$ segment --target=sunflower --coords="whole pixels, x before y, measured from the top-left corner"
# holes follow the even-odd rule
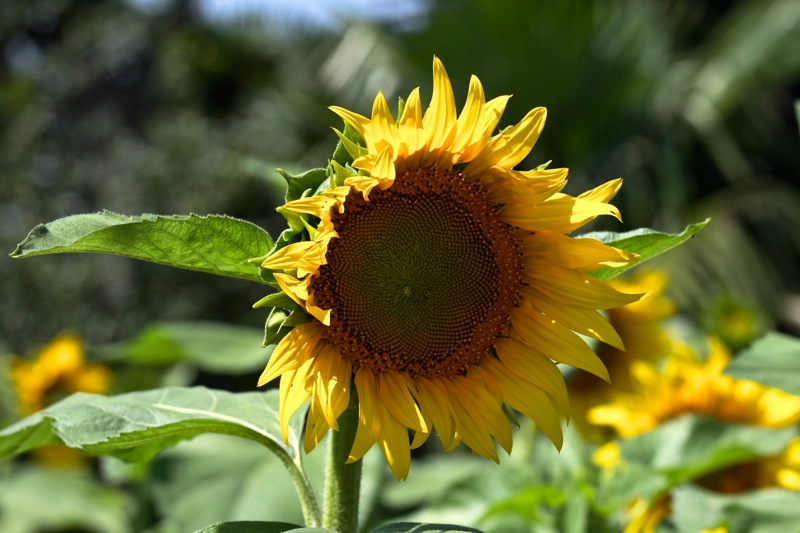
[[[418,88],[411,92],[396,121],[382,93],[375,98],[371,119],[339,107],[330,108],[362,137],[358,145],[339,134],[354,159],[348,177],[311,196],[288,202],[279,211],[301,217],[310,238],[277,249],[262,262],[285,293],[309,314],[310,320],[295,327],[279,342],[258,384],[262,385],[280,376],[280,417],[285,439],[290,416],[310,399],[305,438],[306,452],[314,448],[330,428],[338,430],[338,419],[356,393],[359,406],[358,426],[349,461],[357,461],[377,442],[396,478],[405,479],[410,465],[410,450],[424,442],[434,429],[447,451],[463,442],[479,455],[498,462],[496,442],[509,453],[512,445],[511,426],[504,409],[510,407],[533,419],[558,448],[562,444],[561,414],[568,412],[567,390],[556,362],[568,364],[608,379],[604,365],[576,332],[618,345],[618,335],[597,310],[629,304],[641,296],[625,294],[586,274],[594,269],[631,264],[637,256],[590,239],[573,238],[566,235],[601,215],[620,216],[616,208],[608,204],[622,183],[616,179],[575,197],[560,192],[566,182],[567,169],[512,170],[528,155],[544,126],[546,109],[534,108],[517,124],[493,135],[508,99],[507,95],[486,102],[480,80],[472,76],[465,106],[457,116],[451,84],[442,63],[435,57],[433,97],[424,115]]]
[[[588,414],[589,421],[595,424],[611,426],[623,438],[632,437],[650,430],[665,421],[686,413],[700,414],[725,422],[743,423],[767,427],[784,427],[800,421],[800,397],[747,380],[736,379],[723,373],[731,357],[730,351],[718,340],[713,338],[709,340],[709,354],[705,361],[687,346],[681,345],[668,357],[660,371],[653,362],[635,361],[632,365],[632,390],[616,392],[611,402],[592,408]]]
[[[592,407],[608,402],[616,391],[627,390],[631,388],[631,364],[637,360],[656,361],[668,355],[671,350],[671,341],[663,322],[675,312],[674,302],[664,295],[669,280],[663,271],[642,271],[629,278],[611,280],[610,284],[622,292],[646,294],[642,299],[634,303],[607,311],[608,320],[620,336],[621,345],[604,344],[598,347],[597,353],[608,370],[610,381],[606,382],[589,373],[575,373],[567,383],[571,406],[571,420],[584,436],[601,441],[603,430],[587,421],[587,413]],[[624,344],[624,351],[620,346]]]
[[[110,369],[106,366],[86,363],[81,339],[76,335],[62,334],[43,347],[33,360],[29,360],[19,357],[14,357],[11,364],[11,378],[16,394],[20,412],[24,415],[33,414],[67,395],[77,392],[84,392],[100,394],[107,393],[110,389],[113,377]],[[40,447],[34,451],[34,455],[40,462],[53,466],[70,466],[82,463],[83,457],[79,452],[60,445]]]

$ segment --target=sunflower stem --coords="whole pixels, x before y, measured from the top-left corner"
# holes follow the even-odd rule
[[[359,409],[356,394],[352,394],[350,405],[338,419],[339,431],[332,431],[329,437],[323,522],[323,527],[342,533],[356,533],[358,528],[358,514],[362,465],[361,459],[348,465],[346,462],[353,444],[358,424],[358,415]]]

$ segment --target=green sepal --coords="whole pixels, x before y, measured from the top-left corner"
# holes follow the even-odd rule
[[[518,429],[521,427],[519,422],[516,416],[506,404],[502,404],[502,409],[503,413],[509,422]]]
[[[288,333],[291,328],[284,328],[284,324],[288,318],[289,314],[286,310],[276,307],[274,307],[267,318],[265,325],[265,332],[264,339],[262,343],[264,347],[271,345],[276,344]]]
[[[553,160],[550,160],[536,167],[535,170],[538,171],[546,170],[549,166],[552,161]]]
[[[261,299],[252,306],[254,308],[271,307],[275,307],[284,309],[288,309],[295,303],[294,300],[283,292],[278,292],[268,295]]]
[[[293,176],[280,169],[275,169],[287,182],[286,202],[301,198],[307,191],[311,190],[312,192],[316,191],[319,187],[327,178],[327,173],[325,168],[316,168],[307,171],[297,176]]]
[[[274,277],[272,270],[260,266],[259,271],[259,275],[262,281],[269,285],[279,289],[277,282]]]
[[[358,171],[354,169],[348,164],[344,166],[340,165],[336,160],[331,160],[329,168],[334,186],[336,187],[344,185],[345,179],[358,175]]]
[[[333,128],[334,132],[339,136],[340,140],[339,146],[342,146],[348,157],[336,157],[336,152],[333,159],[343,166],[350,164],[356,159],[369,153],[363,145],[363,141],[358,133],[347,124],[343,133]],[[352,132],[352,134],[348,136],[348,131]],[[337,146],[337,153],[339,150]]]
[[[402,97],[398,97],[398,110],[396,119],[396,123],[400,124],[399,123],[399,122],[404,112],[405,107],[406,103]]]

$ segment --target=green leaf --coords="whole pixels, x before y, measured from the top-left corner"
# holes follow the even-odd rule
[[[624,233],[606,232],[591,232],[577,237],[596,239],[608,245],[630,252],[638,253],[640,257],[635,263],[626,266],[614,268],[604,268],[593,271],[591,275],[600,280],[607,281],[627,270],[659,255],[683,243],[691,238],[707,224],[710,219],[689,225],[680,234],[668,234],[655,231],[651,229],[643,228]]]
[[[160,524],[164,531],[194,531],[218,522],[241,521],[255,521],[303,524],[304,520],[300,502],[293,488],[292,481],[278,458],[264,451],[260,445],[244,439],[233,439],[220,435],[202,435],[188,442],[184,442],[158,455],[149,465],[149,480],[147,484],[149,497],[161,519]],[[326,446],[318,446],[313,452],[303,457],[304,470],[313,486],[322,488],[325,468]],[[209,490],[209,480],[213,483],[213,490]]]
[[[289,447],[284,444],[281,436],[278,415],[278,392],[273,390],[262,393],[244,393],[238,394],[195,387],[191,388],[168,388],[110,396],[77,393],[0,431],[0,459],[10,457],[47,444],[62,443],[69,447],[79,449],[90,455],[112,455],[127,461],[146,461],[164,449],[203,433],[216,433],[240,436],[260,443],[272,451],[287,465],[299,458],[299,444],[304,418],[302,414],[293,418],[289,428]]]
[[[196,531],[196,533],[283,533],[289,531],[308,531],[307,529],[297,525],[287,523],[279,522],[243,521],[238,521],[234,522],[221,522]]]
[[[608,507],[618,506],[636,496],[650,497],[666,489],[727,467],[760,458],[773,456],[782,452],[797,432],[794,428],[771,429],[737,424],[727,424],[720,421],[689,414],[664,423],[648,433],[620,442],[621,458],[627,467],[618,469],[614,476],[606,480],[600,492]]]
[[[772,332],[753,343],[750,347],[741,351],[725,369],[724,373],[737,378],[755,381],[769,387],[777,388],[794,395],[800,395],[800,339],[780,333]]]
[[[316,191],[319,187],[327,178],[327,170],[323,167],[309,170],[298,176],[293,176],[280,169],[275,169],[287,182],[286,202],[301,198],[307,190]]]
[[[481,530],[462,526],[446,524],[430,524],[411,522],[396,522],[398,523],[387,524],[372,530],[371,533],[440,533],[459,532],[482,533]]]
[[[69,216],[35,227],[10,256],[16,258],[61,253],[79,253],[88,252],[112,254],[179,268],[232,277],[263,283],[258,267],[248,263],[248,259],[266,254],[273,246],[272,240],[263,229],[246,221],[219,215],[160,216],[147,214],[135,217],[104,211],[99,213]]]
[[[0,483],[0,531],[8,532],[71,531],[100,531],[110,533],[127,533],[132,531],[129,514],[132,501],[119,489],[101,485],[93,477],[90,469],[72,468],[54,469],[31,465],[14,465],[3,472]]]
[[[261,344],[263,335],[260,329],[212,322],[163,322],[151,324],[135,337],[122,343],[92,348],[104,359],[122,359],[126,361],[140,364],[163,365],[179,362],[189,363],[204,371],[222,374],[241,374],[257,370],[265,365],[271,353],[271,349],[264,349]]]
[[[728,531],[735,532],[762,533],[782,533],[797,530],[797,525],[800,521],[800,497],[797,493],[779,489],[765,489],[734,495],[721,494],[708,491],[693,485],[686,485],[676,488],[672,493],[672,519],[679,533],[692,533],[725,525]]]

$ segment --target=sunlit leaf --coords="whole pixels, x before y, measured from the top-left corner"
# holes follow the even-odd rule
[[[659,255],[687,241],[705,226],[710,221],[707,219],[701,222],[689,225],[680,234],[672,234],[662,233],[646,228],[639,229],[624,233],[606,232],[593,232],[578,236],[582,238],[589,238],[598,240],[608,245],[630,252],[634,252],[640,256],[637,262],[626,266],[614,268],[604,268],[593,271],[591,275],[596,278],[604,281],[614,278],[623,272]]]
[[[16,258],[61,253],[103,253],[143,260],[169,266],[242,279],[263,283],[258,266],[248,263],[248,259],[265,255],[273,246],[271,238],[263,229],[249,222],[225,216],[215,215],[164,216],[147,214],[135,217],[105,211],[97,213],[69,216],[35,227],[10,256]]]
[[[800,395],[800,339],[781,333],[773,332],[754,342],[749,348],[742,350],[733,360],[723,372],[737,378],[755,381],[767,386],[780,389],[795,395]]]
[[[303,422],[302,414],[293,418],[289,431],[289,446],[284,445],[280,432],[278,416],[278,393],[274,391],[237,394],[198,387],[190,388],[168,388],[110,396],[77,393],[0,431],[0,458],[10,457],[47,444],[60,443],[81,450],[90,455],[112,455],[127,461],[144,461],[180,441],[205,433],[216,433],[240,436],[260,443],[277,455],[285,463],[290,463],[300,455],[298,446]]]

